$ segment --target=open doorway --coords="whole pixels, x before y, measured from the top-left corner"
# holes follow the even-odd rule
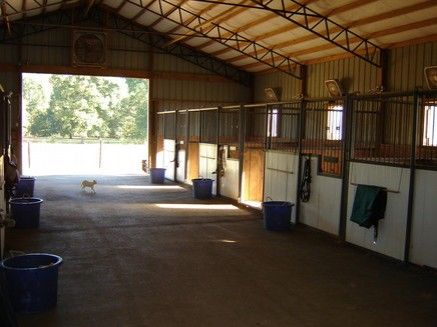
[[[22,169],[24,175],[125,174],[141,174],[141,160],[148,158],[147,138],[148,132],[148,101],[149,83],[146,79],[73,75],[39,74],[23,73],[22,78],[22,141]]]

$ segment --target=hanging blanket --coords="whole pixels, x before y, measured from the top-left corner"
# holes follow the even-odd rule
[[[377,226],[379,220],[384,218],[385,211],[387,200],[387,193],[386,189],[381,187],[369,185],[358,185],[356,192],[353,206],[352,213],[350,220],[358,224],[363,227],[368,228],[372,226]]]

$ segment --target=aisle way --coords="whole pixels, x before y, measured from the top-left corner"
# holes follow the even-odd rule
[[[37,178],[36,195],[44,199],[39,230],[10,230],[8,248],[32,252],[48,252],[60,255],[65,259],[60,271],[57,308],[46,313],[19,317],[20,326],[154,326],[367,326],[437,326],[437,276],[433,273],[402,265],[338,242],[329,236],[301,227],[290,233],[274,233],[263,230],[259,214],[234,207],[224,200],[213,200],[214,209],[204,206],[205,202],[192,200],[190,191],[176,185],[168,184],[164,187],[153,187],[146,176],[129,176],[97,177],[96,195],[80,191],[80,178],[76,176],[53,176]],[[201,205],[185,208],[189,204]]]

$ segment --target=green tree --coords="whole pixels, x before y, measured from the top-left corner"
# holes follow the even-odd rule
[[[44,94],[40,85],[29,84],[29,90],[25,86],[30,118],[29,134],[36,136],[59,136],[72,138],[76,136],[87,137],[105,137],[144,140],[147,136],[148,88],[148,80],[130,79],[125,80],[128,90],[128,96],[123,96],[119,85],[107,79],[89,76],[75,76],[53,75],[48,79],[53,89],[47,106],[41,105]]]
[[[105,137],[110,133],[106,123],[107,117],[111,115],[110,111],[113,106],[109,97],[118,91],[118,85],[105,80],[99,80],[94,77],[84,76],[68,76],[52,75],[50,79],[53,89],[49,104],[50,112],[54,117],[53,121],[54,125],[54,134],[71,138],[74,136],[101,137]]]
[[[123,124],[123,137],[138,140],[143,140],[147,138],[148,110],[148,81],[140,79],[127,79],[126,82],[128,87],[129,93],[128,97],[124,98],[121,102],[120,106],[121,108],[120,112],[124,115]]]
[[[45,97],[42,85],[33,79],[31,78],[23,78],[23,106],[26,111],[27,115],[27,122],[34,122],[37,117],[40,117],[43,112],[47,110],[47,101]],[[28,136],[34,135],[34,131],[32,129],[32,124],[27,127],[25,134]]]

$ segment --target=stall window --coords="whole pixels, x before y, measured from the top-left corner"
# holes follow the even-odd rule
[[[279,110],[276,108],[274,108],[270,111],[272,112],[268,114],[267,131],[267,135],[270,137],[278,137],[279,133]]]
[[[326,138],[329,140],[341,140],[342,138],[342,116],[343,106],[341,105],[329,105],[328,108],[327,122],[326,131]]]
[[[424,107],[423,131],[423,140],[422,144],[425,146],[437,146],[437,102],[428,102]]]

